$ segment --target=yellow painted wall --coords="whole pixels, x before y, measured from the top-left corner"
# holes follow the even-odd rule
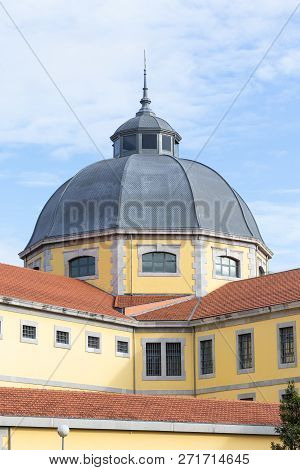
[[[99,450],[179,450],[190,449],[207,450],[211,449],[228,450],[269,450],[271,441],[279,441],[272,436],[217,434],[179,433],[160,432],[89,430],[76,430],[72,429],[69,435],[65,440],[65,450],[80,450],[84,449]],[[11,428],[11,446],[12,450],[60,450],[61,446],[61,441],[55,429],[39,428],[41,429],[29,428]]]
[[[160,294],[170,293],[175,294],[183,293],[190,294],[194,293],[193,287],[194,283],[193,277],[194,271],[193,267],[194,257],[193,259],[194,248],[190,240],[162,239],[156,239],[138,240],[127,240],[125,244],[125,270],[124,268],[125,279],[124,283],[125,293],[131,293],[136,294],[140,293],[147,294],[155,293]],[[179,276],[159,276],[149,276],[139,275],[138,254],[138,246],[149,245],[155,245],[157,244],[162,245],[162,252],[164,245],[168,246],[173,245],[180,246],[180,257]]]
[[[132,333],[121,329],[104,328],[101,323],[97,326],[60,319],[49,318],[32,314],[27,315],[14,312],[1,310],[0,314],[4,321],[3,326],[3,338],[0,342],[0,356],[6,359],[1,362],[1,376],[22,377],[46,381],[72,382],[76,384],[101,386],[133,390],[133,364],[131,358],[119,357],[115,356],[115,336],[121,336],[130,338],[130,349],[132,349]],[[38,345],[20,342],[20,320],[35,321],[38,325]],[[58,348],[54,346],[54,325],[71,329],[71,349]],[[101,333],[102,345],[102,354],[86,352],[85,335],[86,331]],[[19,385],[22,381],[18,382],[9,385]],[[0,381],[0,386],[6,385]]]
[[[198,373],[199,369],[199,355],[197,355],[197,389],[201,389],[204,391],[206,387],[231,386],[238,384],[252,384],[257,381],[284,379],[300,376],[300,371],[299,362],[297,367],[283,368],[278,368],[277,343],[277,324],[294,321],[296,322],[296,329],[297,345],[299,345],[300,331],[300,323],[298,311],[295,314],[282,317],[257,321],[249,319],[243,324],[232,326],[225,326],[196,333],[197,338],[208,335],[215,334],[215,362],[216,372],[214,378],[203,378],[199,379]],[[238,374],[236,360],[236,331],[250,328],[254,328],[254,340],[255,372]],[[256,399],[259,401],[279,401],[278,391],[286,388],[285,384],[274,386],[266,386],[257,388],[249,386],[249,389],[215,392],[211,393],[209,397],[228,398],[236,399],[238,394],[256,391]],[[202,397],[208,397],[208,395],[199,395]],[[197,340],[197,350],[198,348],[198,338]]]
[[[136,387],[137,391],[150,390],[166,390],[164,391],[173,390],[177,390],[181,391],[193,389],[194,374],[193,369],[193,352],[192,333],[173,333],[167,332],[161,333],[149,332],[139,333],[138,330],[135,334],[136,368]],[[146,338],[154,339],[152,338],[170,338],[171,342],[173,338],[180,338],[185,339],[184,356],[184,364],[186,376],[186,380],[143,380],[143,352],[141,340]]]

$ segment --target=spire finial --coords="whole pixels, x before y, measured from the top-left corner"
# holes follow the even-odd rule
[[[150,105],[151,101],[148,96],[147,80],[147,76],[146,57],[146,52],[144,48],[144,79],[143,96],[140,102],[142,105],[141,109],[136,114],[138,115],[146,113],[152,113],[151,109],[149,107],[149,103]]]

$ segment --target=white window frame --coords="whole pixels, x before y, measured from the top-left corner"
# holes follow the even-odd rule
[[[71,349],[71,329],[69,328],[64,327],[55,325],[54,328],[54,346],[58,348],[69,349]],[[69,333],[69,343],[67,344],[61,343],[56,340],[58,331],[65,332]]]
[[[89,256],[95,258],[95,274],[93,275],[77,277],[72,279],[88,280],[93,279],[99,279],[99,248],[89,248],[87,249],[69,250],[64,252],[64,275],[69,278],[70,276],[69,262],[76,258],[85,257]]]
[[[3,338],[3,334],[4,320],[2,316],[0,316],[0,340],[4,339]]]
[[[243,279],[243,252],[241,251],[229,249],[230,248],[220,249],[212,246],[213,268],[212,276],[214,279],[223,280],[239,280]],[[238,277],[226,276],[216,274],[216,262],[218,257],[226,257],[234,259],[238,264]]]
[[[22,320],[20,322],[20,342],[34,344],[38,344],[38,323],[32,321]],[[35,327],[36,331],[36,339],[24,337],[23,334],[23,326],[26,326]]]
[[[86,342],[86,352],[91,353],[101,354],[102,352],[102,339],[101,334],[96,332],[90,331],[86,331],[86,336],[85,334]],[[88,339],[90,336],[93,337],[95,337],[99,339],[99,348],[90,348],[88,345]]]
[[[138,276],[143,277],[177,277],[181,276],[180,265],[180,251],[181,245],[166,245],[157,243],[152,245],[139,245],[137,249],[138,253]],[[176,272],[174,273],[159,272],[155,273],[151,272],[143,272],[142,265],[142,258],[144,254],[154,253],[156,252],[162,252],[171,254],[176,256]]]
[[[116,357],[129,358],[130,356],[130,338],[128,337],[119,336],[115,336],[115,355]],[[128,353],[125,353],[118,351],[118,341],[125,342],[127,342],[128,346]]]

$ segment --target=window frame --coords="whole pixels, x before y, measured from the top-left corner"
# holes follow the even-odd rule
[[[164,274],[175,274],[177,271],[177,258],[175,254],[164,251],[155,251],[148,253],[144,253],[142,256],[142,270],[143,274],[159,274],[157,275]],[[152,255],[152,259],[151,264],[152,262],[152,267],[154,267],[156,261],[154,259],[155,255],[163,255],[163,261],[162,263],[163,265],[164,270],[167,264],[166,255],[173,257],[172,261],[175,265],[175,270],[173,271],[165,271],[167,270],[159,271],[153,271],[155,270],[149,271],[144,271],[144,257],[148,255]],[[174,262],[175,259],[175,264]]]
[[[93,275],[84,276],[76,278],[72,278],[70,279],[78,279],[82,280],[99,279],[99,247],[94,248],[83,249],[73,250],[68,250],[64,251],[64,274],[66,277],[70,277],[69,262],[76,258],[90,256],[95,258],[95,274]]]
[[[95,276],[96,270],[96,260],[94,256],[87,255],[85,256],[80,256],[73,258],[68,261],[69,265],[69,277],[73,279],[80,279]],[[93,265],[91,266],[95,269],[93,273],[83,274],[85,275],[72,276],[72,270],[77,268],[80,272],[80,268],[84,266],[89,270],[90,266],[90,261],[93,260]],[[86,263],[82,266],[80,266],[80,260],[84,260],[82,259],[86,260]],[[78,262],[78,265],[74,267],[72,265],[75,261]]]
[[[236,332],[236,364],[237,374],[246,374],[255,372],[255,358],[254,337],[254,328],[248,328],[250,329],[246,329],[238,330]],[[250,334],[251,336],[251,346],[252,362],[252,366],[248,368],[242,369],[240,366],[239,344],[239,337],[245,334]]]
[[[124,134],[122,137],[120,144],[121,146],[120,155],[127,155],[135,153],[138,153],[138,134],[136,133],[129,134],[131,133],[127,134]],[[135,137],[135,148],[133,149],[125,149],[124,146],[124,138],[128,138],[126,137]]]
[[[157,243],[159,244],[147,245],[138,245],[137,249],[138,253],[138,277],[181,277],[180,264],[180,251],[181,245],[166,245]],[[175,255],[176,257],[176,272],[172,273],[164,272],[143,272],[142,267],[142,258],[144,254],[154,253],[156,252],[162,252]]]
[[[115,336],[115,356],[118,357],[126,358],[130,358],[130,338],[128,337],[119,336]],[[128,345],[128,352],[126,353],[118,351],[118,344],[119,340],[121,342],[126,342]]]
[[[256,401],[256,393],[254,392],[251,392],[247,393],[242,393],[237,395],[237,399],[243,401]]]
[[[25,320],[20,320],[20,342],[25,343],[34,344],[38,344],[38,323],[36,322]],[[36,331],[36,337],[34,338],[28,338],[23,336],[23,326],[35,327]]]
[[[3,334],[4,320],[3,316],[0,316],[0,340],[3,340]]]
[[[185,346],[186,342],[185,338],[174,338],[167,337],[163,338],[142,338],[141,340],[142,350],[143,364],[142,381],[182,381],[186,379],[185,362]],[[161,343],[161,376],[146,376],[146,343]],[[167,371],[166,346],[167,343],[181,343],[181,375],[175,376],[171,376],[167,375]]]
[[[215,336],[216,335],[212,334],[211,335],[201,336],[198,337],[198,375],[199,379],[205,379],[214,378],[216,375],[215,351]],[[204,374],[202,373],[201,364],[201,342],[207,341],[211,340],[212,342],[212,355],[213,371],[212,373]]]
[[[290,322],[279,323],[276,325],[277,333],[277,356],[278,368],[280,369],[297,367],[297,344],[296,325],[296,321],[292,321]],[[281,346],[280,333],[280,329],[284,328],[288,328],[286,327],[293,327],[293,331],[294,351],[294,361],[290,363],[282,363],[281,360]]]
[[[101,354],[102,352],[102,335],[99,333],[91,331],[86,331],[85,334],[86,348],[86,352],[91,353]],[[93,348],[89,347],[88,343],[88,339],[90,336],[99,338],[99,348]]]
[[[141,132],[141,144],[140,148],[142,153],[146,151],[146,153],[157,153],[159,149],[159,134],[156,132],[155,132],[151,131],[153,132]],[[144,136],[155,136],[156,138],[156,147],[152,148],[148,148],[143,146],[143,140]]]
[[[215,270],[216,276],[220,277],[221,278],[240,279],[240,261],[236,258],[232,256],[222,255],[220,255],[215,257]],[[222,272],[222,268],[227,266],[223,264],[222,263],[223,258],[225,260],[233,261],[235,263],[235,267],[234,267],[236,274],[235,276],[230,275],[230,270],[231,268],[230,263],[228,264],[229,274],[223,274]],[[221,267],[221,273],[217,273],[217,266],[220,265]],[[220,259],[221,263],[218,263],[218,259]]]
[[[72,340],[71,339],[71,328],[64,327],[55,325],[54,328],[54,346],[57,348],[67,349],[71,349]],[[68,344],[57,342],[57,332],[59,331],[69,333],[69,342]]]
[[[212,275],[213,279],[234,281],[243,279],[243,269],[244,255],[243,251],[239,251],[234,249],[227,248],[221,249],[214,246],[212,248],[212,263],[213,261]],[[238,262],[238,269],[239,277],[234,277],[223,275],[222,276],[216,273],[216,261],[218,257],[226,257],[231,258]]]

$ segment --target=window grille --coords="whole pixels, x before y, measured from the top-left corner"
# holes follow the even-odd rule
[[[234,277],[238,278],[239,276],[239,262],[236,260],[232,258],[224,256],[218,256],[216,259],[216,275],[230,277]]]
[[[60,344],[69,344],[69,332],[57,330],[56,333],[56,342]]]
[[[142,271],[148,273],[176,273],[176,255],[170,253],[158,252],[154,252],[152,253],[147,253],[142,256]]]
[[[95,258],[92,256],[84,256],[82,257],[78,257],[73,259],[69,261],[69,273],[70,277],[75,278],[76,278],[95,275]]]
[[[209,340],[204,340],[200,341],[200,367],[201,375],[213,374],[213,342],[210,338]]]
[[[100,348],[100,338],[96,336],[88,336],[88,348],[90,349],[94,349],[99,350]]]
[[[23,325],[22,328],[22,334],[23,338],[34,339],[36,339],[36,328],[35,326],[27,325]]]
[[[129,350],[128,346],[128,342],[127,341],[123,341],[119,340],[117,342],[117,352],[121,353],[128,354]]]
[[[252,342],[251,333],[247,333],[243,334],[238,335],[238,343],[239,349],[238,353],[239,357],[239,368],[242,369],[248,369],[253,367],[252,348]]]
[[[161,376],[161,343],[154,343],[150,342],[152,343],[146,343],[146,375],[149,376]]]
[[[172,343],[170,342],[171,343],[166,343],[166,375],[169,376],[181,376],[181,343],[177,342]]]
[[[294,338],[294,331],[292,326],[288,327],[286,327],[280,328],[280,353],[281,363],[283,364],[287,364],[295,362]]]

